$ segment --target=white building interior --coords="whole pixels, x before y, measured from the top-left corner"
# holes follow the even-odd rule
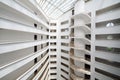
[[[120,80],[120,0],[0,0],[0,80]]]

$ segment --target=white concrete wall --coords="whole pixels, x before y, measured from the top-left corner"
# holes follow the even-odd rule
[[[32,12],[27,8],[18,2],[17,2],[14,0],[3,0],[5,1],[0,1],[0,25],[1,23],[0,30],[0,69],[0,80],[16,80],[18,77],[25,78],[27,76],[26,80],[31,80],[34,76],[35,78],[34,71],[38,69],[43,65],[38,65],[38,61],[39,63],[41,62],[42,64],[42,60],[44,63],[46,59],[44,56],[48,57],[47,56],[49,55],[44,55],[49,48],[46,46],[45,46],[47,42],[49,42],[47,38],[46,38],[48,34],[50,33],[45,30],[48,29],[49,29],[49,25],[47,25],[47,19],[42,20],[42,19],[46,17],[41,18],[39,13],[37,16],[33,13],[34,11],[33,9],[30,10],[33,10]],[[25,6],[29,7],[31,4],[36,11],[40,12],[38,8],[32,4],[33,2],[28,1],[27,5]],[[37,46],[37,52],[34,52],[34,46]],[[37,40],[34,40],[34,35],[37,35]],[[34,60],[36,58],[38,59],[36,64]],[[37,28],[34,27],[34,24],[37,24]],[[43,44],[43,49],[41,49],[41,44]],[[43,39],[41,39],[41,36],[43,36]],[[24,2],[21,0],[21,1],[21,3]],[[43,55],[42,59],[41,56],[41,55]],[[40,28],[43,27],[43,29]],[[40,68],[43,69],[43,68],[44,67]],[[43,73],[42,70],[41,73]],[[39,18],[38,16],[39,14]],[[25,74],[23,73],[27,73]],[[24,75],[24,77],[22,76]]]

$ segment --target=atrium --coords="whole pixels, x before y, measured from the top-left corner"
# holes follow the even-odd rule
[[[0,80],[120,80],[120,0],[0,0]]]

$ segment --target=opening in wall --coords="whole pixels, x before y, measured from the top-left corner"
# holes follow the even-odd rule
[[[43,44],[41,44],[41,50],[43,48]]]
[[[58,69],[55,67],[50,67],[50,69]]]
[[[96,78],[95,78],[95,80],[100,80]]]
[[[43,39],[43,35],[41,35],[41,41]]]
[[[35,58],[34,61],[34,63],[37,63],[37,58]]]
[[[61,29],[61,32],[65,32],[70,30],[67,28],[63,29]]]
[[[69,36],[61,36],[61,39],[69,39]]]
[[[91,61],[91,56],[86,54],[85,54],[85,60],[90,61]]]
[[[58,80],[56,79],[49,79],[52,80]]]
[[[49,32],[49,29],[46,29],[47,32]]]
[[[70,52],[62,49],[61,49],[61,52],[68,54]]]
[[[90,65],[86,64],[85,65],[85,70],[91,71],[90,70]]]
[[[34,27],[37,28],[37,24],[35,23],[34,22]]]
[[[61,25],[64,25],[68,23],[70,21],[67,20],[62,22],[61,21]]]
[[[56,32],[56,30],[50,30],[50,32]]]
[[[56,36],[50,36],[50,39],[56,39]]]
[[[61,43],[61,46],[69,46],[69,44],[67,43]]]
[[[50,73],[50,75],[57,75],[57,73]]]
[[[86,34],[85,37],[90,40],[91,40],[91,34]]]
[[[72,10],[72,15],[74,15],[74,10]]]
[[[35,70],[34,73],[34,75],[36,75],[38,71],[39,70]]]
[[[74,37],[74,28],[72,28],[71,31],[70,36],[73,37]]]
[[[56,26],[56,23],[50,23],[50,26]]]
[[[73,26],[74,24],[74,19],[71,19],[71,25],[69,26]]]
[[[85,49],[89,50],[90,52],[91,48],[91,45],[85,45]]]
[[[56,64],[58,62],[54,61],[50,61],[51,64]]]
[[[52,45],[53,45],[53,46],[58,44],[55,43],[57,42],[53,42],[49,44]]]
[[[37,35],[34,35],[34,40],[37,40]]]
[[[37,46],[34,46],[34,52],[37,52]]]
[[[51,58],[56,58],[58,56],[54,55],[50,55]]]
[[[53,52],[57,50],[55,49],[50,49],[50,51],[54,51]]]
[[[85,74],[85,79],[90,79],[90,75]]]

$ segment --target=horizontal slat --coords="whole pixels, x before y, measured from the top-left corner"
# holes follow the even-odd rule
[[[68,46],[61,46],[61,49],[69,51],[70,47]]]
[[[10,10],[11,10],[15,9],[13,10],[17,12],[15,13],[21,14],[36,21],[43,25],[44,26],[48,28],[50,27],[47,25],[48,24],[44,22],[39,18],[24,8],[13,1],[3,1],[5,0],[1,1],[0,5],[1,3],[2,7],[7,8]],[[13,6],[13,4],[14,4],[14,5]]]
[[[70,33],[68,31],[66,32],[61,32],[61,36],[67,36],[68,34],[68,37]]]
[[[59,41],[64,42],[70,42],[70,39],[62,39]]]
[[[67,58],[69,58],[69,54],[68,54],[61,52],[61,56],[63,56]]]
[[[45,79],[45,80],[49,80],[49,75],[48,73]]]
[[[37,12],[38,15],[46,20],[48,20],[48,17],[47,17],[39,6],[40,5],[36,5],[38,4],[33,0],[15,0],[16,2],[21,3],[28,6],[31,10]]]
[[[49,39],[49,42],[57,42],[57,39]]]
[[[56,68],[55,70],[49,70],[50,73],[57,73],[57,72]]]
[[[47,32],[33,28],[33,27],[25,25],[18,23],[13,22],[8,20],[2,19],[0,19],[0,22],[1,24],[0,28],[4,29],[13,30],[26,32],[30,33],[34,33],[46,35],[49,35],[49,32]]]
[[[61,62],[66,63],[64,64],[69,65],[69,61],[65,60],[66,59],[61,59]]]
[[[45,80],[43,79],[47,80],[45,78],[47,77],[45,77],[48,73],[49,69],[47,68],[44,73],[44,74],[41,79],[41,80]],[[37,80],[36,78],[35,80]]]
[[[35,70],[39,68],[43,62],[47,59],[48,55],[47,53],[38,63],[33,66],[27,71],[22,75],[16,79],[19,80],[27,80],[28,78],[29,77],[33,74]],[[47,61],[45,65],[49,64],[48,63]],[[40,69],[43,70],[44,72],[44,69]],[[44,67],[45,67],[45,66],[44,65]]]
[[[118,40],[96,40],[95,44],[96,46],[100,46],[109,47],[120,48],[120,41]]]
[[[61,64],[61,68],[67,71],[69,71],[69,66],[68,68],[62,65]]]
[[[56,36],[58,34],[56,33],[51,33],[50,31],[49,35],[52,36]]]
[[[54,63],[50,64],[49,63],[49,67],[57,67],[57,64],[52,64]]]
[[[53,79],[57,79],[57,75],[50,75],[49,77],[50,79],[49,80]]]
[[[48,60],[53,61],[57,61],[57,58],[51,58]]]
[[[71,55],[70,58],[72,58],[74,60],[82,62],[89,64],[90,64],[90,61],[88,61],[80,57],[78,57]]]
[[[57,55],[57,52],[51,51],[50,50],[49,55]]]
[[[48,40],[43,40],[45,41],[39,41],[27,42],[23,43],[25,42],[21,43],[16,43],[8,44],[4,44],[0,45],[0,54],[1,54],[13,51],[26,48],[31,47],[37,45],[43,44],[48,42]]]
[[[76,50],[79,50],[85,53],[86,54],[90,54],[91,52],[85,49],[83,49],[75,47],[69,47]]]
[[[57,48],[57,45],[50,45],[49,47],[50,49],[54,49]]]
[[[101,58],[104,59],[111,60],[116,62],[120,62],[120,54],[114,54],[109,52],[97,51],[95,53],[95,57]]]
[[[91,72],[82,68],[75,66],[77,65],[70,64],[70,66],[73,70],[86,74],[91,75]]]
[[[69,23],[67,24],[62,25],[61,24],[60,29],[64,29],[69,27]]]
[[[68,80],[69,78],[69,74],[67,74],[62,71],[60,72],[63,76],[64,74],[64,78],[65,76]]]
[[[104,80],[102,79],[107,80],[115,80],[109,77],[96,72],[95,73],[96,78],[100,79],[98,80]]]
[[[72,38],[77,39],[83,42],[83,43],[90,44],[90,40],[86,38],[84,38],[77,36],[73,36],[75,37],[69,37]]]
[[[119,76],[120,74],[120,68],[115,67],[101,63],[97,62],[95,62],[95,67],[102,70],[106,71]]]
[[[31,61],[35,58],[39,56],[43,53],[48,50],[48,47],[45,48],[35,53],[37,54],[34,54],[34,53],[27,56],[14,62],[8,64],[1,67],[0,68],[0,78],[1,78],[14,71],[23,66]],[[4,73],[4,74],[3,75],[3,73]]]
[[[116,8],[112,10],[111,11],[113,12],[108,11],[103,13],[96,16],[96,21],[97,23],[101,22],[108,21],[116,19],[119,19],[120,18],[120,14],[119,16],[120,12],[119,7]]]
[[[102,28],[98,28],[95,30],[95,34],[119,34],[120,32],[120,24],[119,26],[107,27]]]

